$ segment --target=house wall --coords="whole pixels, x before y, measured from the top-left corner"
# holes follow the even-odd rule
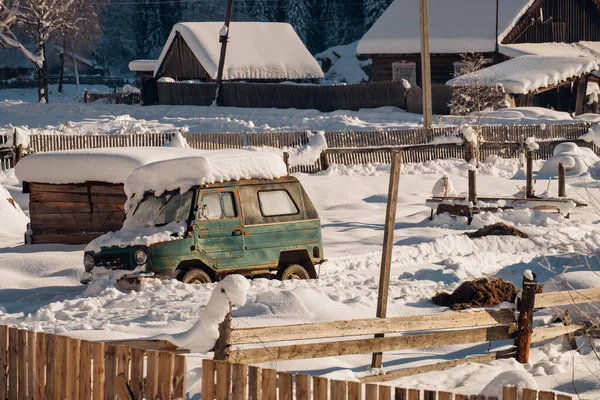
[[[503,40],[502,44],[523,43],[563,42],[570,43],[581,41],[600,41],[600,1],[596,0],[538,0],[521,19],[510,33]],[[539,19],[543,15],[543,22]]]
[[[373,61],[372,68],[372,81],[386,81],[393,80],[393,63],[412,62],[416,63],[417,81],[417,85],[421,86],[422,79],[421,70],[421,59],[420,54],[397,54],[391,55],[381,54],[371,55]],[[431,65],[432,83],[444,84],[449,80],[454,77],[454,63],[461,60],[460,54],[431,54]],[[493,58],[493,53],[487,53],[483,55],[487,58]]]
[[[179,80],[184,80],[193,79],[203,81],[207,81],[211,79],[206,72],[185,41],[178,34],[173,41],[169,50],[159,70],[160,76],[170,77]]]

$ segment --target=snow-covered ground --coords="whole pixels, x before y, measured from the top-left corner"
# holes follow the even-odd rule
[[[539,282],[543,282],[567,270],[586,269],[572,253],[596,254],[600,245],[599,216],[593,207],[577,208],[567,220],[554,213],[520,210],[478,215],[471,227],[464,220],[441,216],[431,221],[424,203],[436,181],[444,174],[448,175],[458,192],[466,192],[468,165],[459,159],[404,165],[401,177],[388,310],[390,316],[426,314],[443,311],[429,300],[437,291],[454,289],[464,280],[484,276],[495,276],[520,285],[523,271],[528,268],[537,273]],[[144,337],[185,331],[195,323],[210,297],[214,285],[186,285],[173,281],[147,281],[139,292],[124,293],[112,287],[79,285],[84,246],[48,245],[22,245],[22,229],[0,229],[0,268],[3,278],[0,282],[0,323],[91,339]],[[258,326],[374,317],[389,172],[388,165],[336,166],[318,175],[297,175],[318,208],[322,220],[325,255],[329,261],[320,268],[320,279],[313,281],[280,281],[260,279],[250,281],[247,304],[234,312],[234,326]],[[528,379],[540,387],[574,393],[576,389],[585,398],[598,398],[600,394],[600,365],[589,342],[580,341],[580,353],[567,350],[561,338],[534,348],[530,364],[521,365],[512,360],[500,360],[485,364],[468,364],[445,372],[405,378],[393,383],[410,387],[423,387],[477,393],[502,373],[515,370],[517,379]],[[370,362],[370,354],[267,364],[273,368],[346,378],[366,371]],[[384,368],[394,368],[462,357],[487,351],[488,344],[471,346],[449,346],[421,351],[397,351],[384,354]],[[510,178],[518,171],[518,160],[500,160],[482,166],[478,182],[480,195],[513,195],[524,182]],[[462,233],[498,221],[514,224],[530,235],[531,239],[508,237],[488,237],[472,240]],[[589,201],[600,197],[597,182],[588,175],[568,178],[568,194]],[[11,170],[0,176],[0,182],[27,213],[28,200]],[[203,355],[189,355],[189,369],[199,368]],[[595,257],[583,259],[595,270],[600,270]],[[547,190],[548,181],[538,180],[538,193]],[[549,191],[556,194],[556,181],[550,181]],[[541,169],[541,162],[536,162],[535,169]]]
[[[81,86],[79,93],[73,85],[65,85],[65,96],[56,95],[57,89],[55,85],[51,87],[50,104],[37,104],[36,90],[0,90],[0,130],[14,126],[25,126],[39,133],[70,134],[125,134],[172,131],[176,130],[207,133],[226,132],[251,132],[323,130],[328,131],[346,130],[357,131],[384,129],[406,129],[422,127],[422,116],[393,107],[385,107],[355,111],[343,110],[325,113],[314,110],[238,108],[226,107],[168,106],[156,106],[146,107],[95,103],[85,104],[80,101],[85,86]],[[482,124],[498,125],[541,124],[556,124],[580,122],[600,122],[600,116],[588,114],[573,119],[569,114],[540,108],[531,107],[516,109],[504,110],[484,115],[481,119]],[[433,119],[445,125],[455,126],[464,123],[464,119],[445,116],[440,119]],[[87,87],[98,92],[111,92],[107,87]]]

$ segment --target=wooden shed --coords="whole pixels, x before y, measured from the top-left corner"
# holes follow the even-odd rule
[[[38,153],[25,157],[16,165],[16,174],[30,193],[30,225],[27,234],[32,244],[58,243],[69,244],[86,244],[102,234],[120,229],[125,217],[124,209],[127,197],[124,191],[124,184],[133,171],[140,166],[153,162],[183,157],[197,151],[192,149],[159,147],[93,149]]]

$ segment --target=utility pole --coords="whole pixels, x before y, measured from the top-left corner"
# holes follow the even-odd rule
[[[423,124],[425,130],[432,126],[432,105],[431,82],[430,49],[429,51],[429,31],[428,4],[428,0],[420,0],[420,17],[421,39],[421,61],[422,91],[423,115]]]
[[[223,75],[224,65],[227,47],[228,40],[229,30],[232,14],[233,4],[233,0],[228,0],[227,8],[226,13],[224,25],[221,29],[219,33],[219,40],[221,43],[221,49],[216,82],[217,82],[217,87],[221,86]],[[218,94],[218,88],[217,91]]]

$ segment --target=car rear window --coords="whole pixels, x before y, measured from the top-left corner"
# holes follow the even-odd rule
[[[275,190],[271,191],[259,191],[258,196],[261,214],[266,217],[270,217],[288,215],[294,215],[299,213],[299,210],[290,195],[286,190]]]

